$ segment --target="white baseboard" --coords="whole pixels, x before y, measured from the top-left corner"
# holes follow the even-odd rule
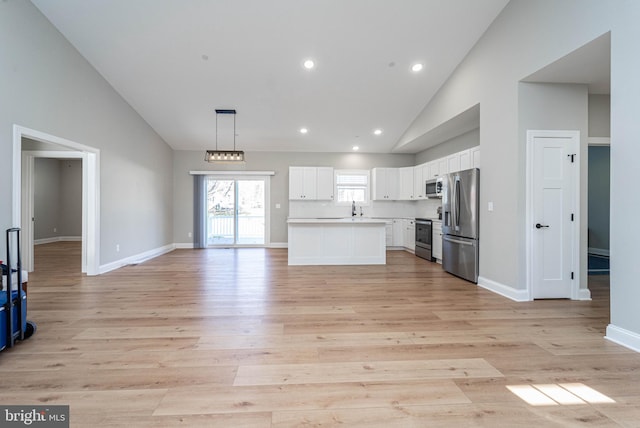
[[[286,242],[272,242],[266,247],[269,248],[288,248],[288,243]]]
[[[38,245],[58,242],[62,242],[64,241],[68,242],[70,241],[79,242],[83,241],[81,236],[59,236],[57,237],[46,238],[34,240],[34,245]]]
[[[620,345],[632,350],[636,352],[640,352],[640,334],[618,327],[612,324],[610,324],[607,326],[605,339],[609,340]]]
[[[588,249],[588,253],[590,254],[604,256],[609,257],[610,255],[610,250],[608,249],[604,249],[589,247]]]
[[[577,300],[585,300],[587,301],[592,300],[590,290],[588,289],[582,289],[582,288],[578,290],[578,296]]]
[[[131,264],[138,264],[151,259],[167,253],[172,251],[176,248],[174,244],[169,244],[164,246],[122,259],[100,266],[99,271],[99,275]]]
[[[477,285],[490,291],[508,298],[517,302],[521,302],[530,301],[529,294],[527,290],[518,290],[513,288],[489,279],[479,276]]]
[[[175,249],[192,249],[194,248],[194,244],[192,243],[175,243],[174,245]]]

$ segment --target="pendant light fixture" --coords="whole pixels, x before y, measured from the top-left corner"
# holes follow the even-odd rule
[[[236,136],[236,109],[216,109],[216,150],[207,150],[205,156],[205,161],[212,163],[243,163],[245,159],[243,151],[236,151],[236,146],[235,142]],[[233,150],[218,150],[218,115],[233,115]]]

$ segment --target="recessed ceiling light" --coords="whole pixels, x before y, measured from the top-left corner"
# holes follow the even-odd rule
[[[308,133],[308,129],[303,127],[304,128],[300,128],[299,132],[303,134],[307,134]]]
[[[353,151],[358,151],[359,150],[359,146],[353,146]]]
[[[380,129],[375,129],[374,132],[375,135],[380,135],[382,134],[382,130]]]
[[[423,64],[419,63],[415,63],[411,68],[412,71],[414,72],[418,72],[422,70],[423,68]]]
[[[315,66],[314,60],[308,59],[304,61],[303,66],[307,69],[313,69]]]

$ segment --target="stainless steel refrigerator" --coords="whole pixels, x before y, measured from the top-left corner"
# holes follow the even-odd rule
[[[472,282],[478,283],[479,246],[479,169],[475,168],[445,175],[443,181],[443,195],[442,199],[443,215],[443,231],[442,244],[443,251],[442,262],[444,270],[448,272]]]

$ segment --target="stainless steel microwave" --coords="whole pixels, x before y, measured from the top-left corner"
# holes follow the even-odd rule
[[[443,190],[443,181],[442,177],[437,177],[439,178],[428,180],[426,182],[426,188],[425,193],[427,197],[432,198],[441,198]]]

